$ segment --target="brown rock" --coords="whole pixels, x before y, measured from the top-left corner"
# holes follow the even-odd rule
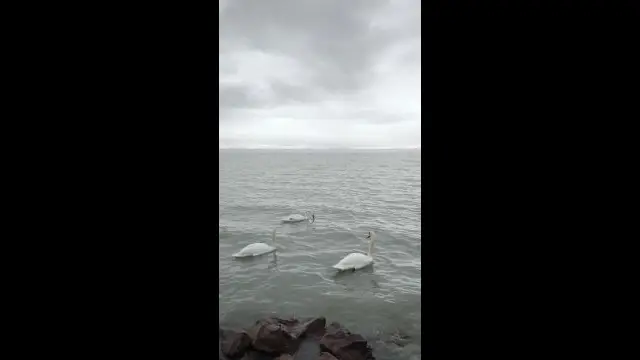
[[[221,336],[221,347],[222,353],[226,356],[231,359],[237,359],[242,357],[249,348],[251,344],[251,340],[247,334],[243,332],[236,332],[232,330],[226,330],[218,335]]]
[[[255,349],[259,351],[271,354],[277,354],[277,355],[286,353],[290,354],[294,353],[297,348],[298,343],[295,338],[292,337],[287,328],[287,324],[280,323],[279,319],[271,318],[261,320],[257,321],[255,325],[248,330],[247,332],[251,340],[251,346]]]
[[[302,321],[295,319],[284,319],[272,317],[257,321],[252,328],[248,330],[248,334],[252,341],[252,347],[257,350],[272,354],[281,354],[285,353],[292,354],[296,351],[303,337],[310,336],[318,339],[323,336],[325,331],[326,319],[322,317],[307,319]]]
[[[331,354],[327,352],[322,352],[318,358],[318,360],[339,360]]]
[[[274,360],[274,357],[270,355],[251,349],[251,350],[247,351],[244,356],[241,360]]]
[[[333,322],[327,329],[326,333],[320,341],[320,349],[330,353],[337,358],[341,360],[373,360],[374,358],[371,349],[368,345],[366,340],[362,336],[357,334],[353,334],[339,324],[340,323]]]
[[[297,338],[306,336],[319,337],[323,336],[325,332],[326,320],[324,317],[319,317],[317,318],[312,318],[305,321],[301,321],[296,324],[288,328],[288,330],[292,337]]]
[[[288,354],[284,354],[274,359],[277,360],[294,360],[294,357],[292,355]]]
[[[274,360],[274,359],[273,355],[266,354],[259,351],[257,351],[252,349],[248,351],[247,351],[243,358],[239,360]]]

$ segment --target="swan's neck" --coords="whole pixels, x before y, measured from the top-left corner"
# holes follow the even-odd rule
[[[272,242],[275,246],[276,238],[276,230],[274,230],[272,234]]]
[[[373,252],[375,239],[374,235],[372,235],[370,240],[368,252],[367,256],[372,256]]]

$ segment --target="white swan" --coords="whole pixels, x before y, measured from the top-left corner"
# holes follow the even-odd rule
[[[292,214],[282,220],[283,223],[295,223],[305,221],[305,220],[309,222],[309,223],[313,223],[315,220],[315,214],[311,214],[309,211],[305,211],[304,215],[300,214]]]
[[[233,257],[237,258],[257,256],[266,254],[272,252],[276,250],[275,244],[276,234],[276,229],[274,229],[272,236],[272,242],[274,246],[271,246],[265,243],[253,243],[248,245],[238,252],[232,255]]]
[[[353,271],[361,269],[373,263],[372,253],[375,241],[375,233],[370,230],[366,238],[370,239],[369,247],[369,251],[366,255],[361,253],[351,253],[346,256],[336,264],[332,267],[341,271],[347,270],[351,270]]]

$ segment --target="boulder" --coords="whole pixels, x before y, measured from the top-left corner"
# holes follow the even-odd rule
[[[294,360],[294,357],[292,355],[288,354],[284,354],[274,359],[277,360]]]
[[[337,322],[333,322],[327,327],[326,332],[320,341],[320,349],[325,352],[329,352],[335,357],[340,360],[374,360],[371,348],[368,345],[366,340],[360,335],[352,333]]]
[[[324,335],[326,322],[325,317],[312,318],[303,320],[293,319],[284,319],[273,317],[257,321],[255,325],[248,330],[248,334],[251,339],[251,344],[254,349],[271,354],[294,354],[300,344],[300,340],[306,336],[313,337],[319,339]]]
[[[248,351],[247,351],[244,356],[241,360],[274,360],[274,356],[273,355],[269,355],[252,349]]]
[[[307,336],[320,338],[325,334],[326,319],[323,317],[319,317],[315,318],[312,318],[300,321],[295,320],[297,323],[289,327],[288,330],[292,337],[298,338]]]
[[[265,353],[277,355],[284,354],[291,354],[295,352],[298,344],[295,338],[291,336],[287,328],[287,324],[283,324],[277,318],[266,318],[268,319],[258,320],[254,326],[250,328],[247,332],[251,340],[251,345],[254,349]]]
[[[322,352],[318,358],[318,360],[339,360],[331,354],[327,352]]]
[[[322,317],[302,319],[283,319],[275,317],[270,317],[259,320],[245,332],[238,332],[219,328],[220,348],[221,358],[233,360],[292,360],[296,357],[323,360],[375,360],[371,348],[362,336],[352,333],[337,322],[332,323],[326,328],[326,319]]]
[[[221,350],[224,355],[230,359],[237,359],[242,358],[249,348],[251,344],[251,340],[248,335],[244,332],[236,332],[232,330],[219,331],[219,336],[221,339]]]

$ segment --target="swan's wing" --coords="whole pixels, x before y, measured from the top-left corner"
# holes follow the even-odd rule
[[[246,251],[251,251],[261,247],[262,244],[260,243],[253,243],[246,246],[241,250]]]
[[[248,245],[238,252],[239,253],[234,254],[234,256],[249,256],[263,253],[270,250],[275,249],[269,245],[265,243],[254,243],[249,245]]]
[[[366,263],[370,262],[370,257],[366,255],[359,253],[351,253],[343,258],[338,264],[333,266],[337,268],[346,269],[356,267]]]
[[[283,220],[288,221],[294,221],[303,220],[306,218],[302,215],[298,214],[292,214],[290,215]]]

